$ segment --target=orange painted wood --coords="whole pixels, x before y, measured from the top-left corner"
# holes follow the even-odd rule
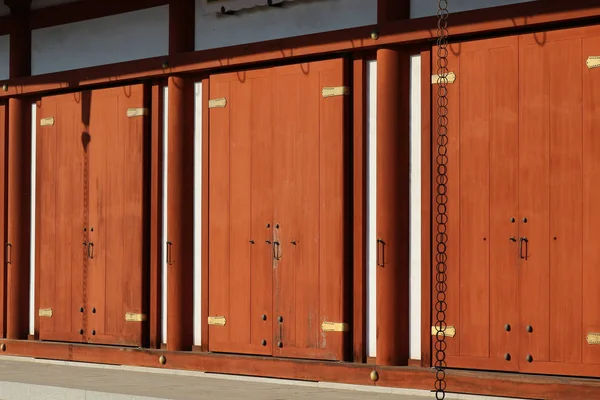
[[[195,50],[195,38],[194,34],[195,30],[196,17],[195,10],[195,0],[169,0],[169,54],[172,55],[180,53],[191,52]]]
[[[201,260],[202,266],[202,298],[201,321],[203,321],[201,328],[201,349],[208,352],[209,338],[209,329],[208,324],[204,323],[207,319],[209,315],[209,266],[210,258],[209,254],[210,248],[209,235],[210,223],[210,194],[209,190],[210,184],[210,175],[209,171],[210,167],[210,142],[209,137],[210,115],[209,109],[210,87],[210,79],[202,79],[202,103],[203,107],[202,112],[202,182],[202,244],[202,256]]]
[[[192,134],[194,127],[193,109],[194,101],[194,86],[190,79],[174,76],[168,79],[169,104],[168,129],[168,228],[168,267],[167,290],[168,301],[167,322],[167,345],[169,350],[190,350],[193,343],[193,220],[194,135]]]
[[[80,332],[84,327],[85,302],[83,266],[84,260],[87,256],[86,248],[87,238],[84,204],[85,191],[83,178],[89,165],[84,158],[83,140],[87,131],[82,120],[82,101],[81,92],[42,98],[38,103],[36,115],[37,158],[36,187],[36,207],[38,211],[36,251],[39,255],[39,308],[44,309],[52,308],[52,317],[39,317],[39,339],[44,340],[60,340],[80,343],[84,338]],[[47,118],[54,118],[54,125],[41,126],[40,121]]]
[[[210,200],[209,245],[209,316],[225,316],[226,326],[209,326],[209,350],[214,351],[232,352],[268,355],[272,353],[272,327],[275,322],[273,314],[272,258],[273,192],[272,177],[273,127],[271,123],[273,110],[272,105],[255,99],[270,100],[272,89],[271,69],[243,72],[242,80],[239,73],[210,76],[210,99],[226,98],[227,107],[209,109],[210,159],[215,161],[210,164],[209,191]]]
[[[367,141],[366,112],[367,108],[366,83],[367,78],[365,58],[361,56],[353,60],[353,83],[352,87],[353,95],[353,200],[353,279],[352,283],[353,315],[352,339],[353,343],[353,361],[358,362],[366,362],[366,282],[367,260],[366,256],[367,216],[367,192],[366,188],[367,170]]]
[[[31,138],[28,126],[29,118],[29,103],[22,99],[10,98],[8,104],[8,140],[7,189],[8,193],[7,230],[7,247],[8,253],[6,279],[7,301],[6,322],[7,338],[14,339],[26,339],[29,331],[29,293],[30,259],[29,247],[30,241],[30,204]]]
[[[351,236],[347,236],[348,204],[344,199],[352,193],[346,176],[350,176],[344,154],[349,148],[350,135],[347,128],[348,97],[342,96],[322,98],[322,88],[348,85],[345,59],[324,61],[274,68],[273,98],[278,99],[279,106],[274,115],[274,129],[277,134],[274,139],[275,230],[274,239],[280,242],[280,258],[274,265],[275,314],[284,320],[274,328],[275,340],[283,345],[275,349],[274,354],[283,357],[319,358],[337,360],[345,360],[351,342],[350,332],[323,332],[321,326],[323,322],[350,323],[351,314],[348,281],[351,265],[347,257]]]
[[[7,168],[7,140],[8,118],[7,105],[0,102],[0,243],[6,243],[7,199],[7,182],[6,178]],[[0,251],[2,262],[0,266],[0,338],[6,338],[6,294],[6,276],[7,270],[5,246],[1,246]]]
[[[406,365],[409,357],[409,192],[409,117],[407,104],[409,100],[409,78],[410,74],[409,55],[396,50],[378,49],[377,54],[377,206],[378,213],[376,223],[377,239],[377,365]]]
[[[5,340],[6,348],[5,355],[32,357],[72,361],[189,370],[243,375],[342,383],[388,387],[431,390],[431,383],[434,378],[434,371],[430,369],[410,367],[377,367],[380,378],[375,384],[368,377],[374,366],[365,364],[335,363],[306,360],[289,360],[266,357],[256,357],[185,352],[172,352],[156,350],[89,345]],[[572,378],[477,371],[447,370],[448,388],[455,392],[486,395],[557,400],[570,400],[574,398],[595,399],[600,388],[600,384],[597,379]],[[163,367],[158,361],[160,355],[165,355],[167,362]]]
[[[84,188],[89,194],[89,199],[84,195],[83,202],[89,210],[85,223],[87,229],[88,253],[83,262],[84,280],[85,315],[88,319],[84,324],[86,341],[91,343],[141,346],[147,324],[139,322],[129,322],[125,320],[126,313],[143,314],[148,316],[148,278],[149,248],[148,243],[150,222],[146,217],[149,205],[146,194],[150,190],[146,186],[151,173],[146,167],[148,160],[148,144],[149,121],[147,116],[127,117],[127,109],[147,107],[143,85],[137,85],[104,89],[82,94],[85,126],[89,135],[89,144],[84,147],[84,161],[89,163],[89,172],[84,173]],[[89,122],[85,116],[88,107]],[[89,95],[89,105],[85,99]]]
[[[131,80],[194,71],[204,71],[218,69],[224,65],[233,66],[259,62],[266,63],[293,57],[311,56],[342,51],[368,49],[386,45],[429,40],[435,34],[432,30],[436,27],[435,16],[391,23],[383,25],[377,42],[369,38],[374,27],[361,27],[313,35],[282,39],[252,44],[202,51],[170,57],[168,70],[162,68],[164,57],[160,57],[43,75],[27,78],[7,80],[9,87],[6,92],[0,91],[0,98],[19,94],[38,93],[47,91]],[[471,11],[455,15],[452,32],[453,36],[502,30],[510,30],[559,22],[575,21],[600,15],[600,9],[593,0],[576,0],[569,2],[552,2],[544,5],[544,10],[540,12],[538,4],[534,2],[496,7],[493,13],[488,9]],[[75,10],[69,18],[78,18],[71,16],[81,12]],[[79,1],[73,5],[86,6]],[[40,15],[48,10],[39,10]]]
[[[582,272],[582,281],[583,313],[582,334],[589,332],[600,332],[600,317],[595,308],[595,304],[600,304],[600,279],[596,273],[596,267],[600,261],[600,255],[595,244],[600,240],[596,222],[600,216],[600,212],[594,200],[600,193],[598,188],[593,179],[600,171],[600,164],[595,158],[596,151],[600,149],[600,142],[595,134],[600,126],[600,104],[597,99],[597,94],[600,87],[600,76],[593,70],[584,70],[582,76],[583,96],[582,156],[583,160],[582,165],[583,172],[582,203],[583,227],[582,257],[583,261]],[[596,346],[584,346],[582,350],[582,360],[584,364],[600,363],[600,348]],[[582,40],[582,55],[592,54],[600,43],[600,36]]]
[[[432,131],[431,74],[431,51],[421,51],[421,58],[421,187],[421,304],[421,366],[429,368],[432,364],[431,356],[432,354],[430,328],[432,324],[432,273],[435,266],[431,259],[433,238],[432,233],[432,181],[432,150],[436,148],[432,146]]]
[[[165,103],[163,85],[158,82],[151,86],[151,150],[150,154],[151,164],[150,199],[150,276],[149,283],[150,301],[149,310],[149,348],[159,349],[162,341],[162,268],[164,261],[162,253],[163,212],[162,201],[165,191],[163,187],[163,135],[163,108]]]

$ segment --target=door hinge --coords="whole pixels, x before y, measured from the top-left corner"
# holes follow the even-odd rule
[[[346,86],[341,86],[337,87],[324,87],[322,90],[322,97],[325,98],[339,96],[345,96],[350,94],[350,88]]]
[[[221,98],[209,100],[209,108],[225,108],[227,104],[227,100],[224,96],[223,98]]]
[[[39,309],[38,315],[41,317],[51,317],[53,316],[53,312],[52,308],[46,308],[42,309]]]
[[[600,343],[600,333],[593,332],[589,332],[586,337],[586,340],[589,345],[599,345]]]
[[[324,321],[322,324],[322,331],[327,332],[345,332],[349,331],[349,324],[345,323],[334,322],[330,322]]]
[[[587,67],[590,69],[596,68],[600,67],[600,56],[589,56],[586,62]]]
[[[125,320],[128,322],[141,322],[146,321],[147,317],[146,315],[141,313],[137,313],[127,312],[125,315]]]
[[[448,72],[446,75],[447,80],[449,84],[454,83],[456,79],[456,74],[453,72]],[[444,77],[437,74],[433,74],[431,78],[431,83],[434,84],[438,84],[440,77],[442,78]]]
[[[40,121],[40,126],[53,126],[55,123],[55,118],[53,117],[49,117],[45,118],[42,118]]]
[[[146,108],[128,108],[127,111],[127,117],[130,118],[135,117],[146,116],[148,113],[148,109]]]
[[[224,316],[209,316],[208,319],[208,325],[221,326],[225,326],[226,324],[226,317]]]
[[[455,337],[456,333],[456,328],[453,326],[447,326],[444,332],[446,337],[452,338]],[[434,326],[432,326],[431,329],[431,334],[432,336],[436,336],[437,335],[438,327]]]

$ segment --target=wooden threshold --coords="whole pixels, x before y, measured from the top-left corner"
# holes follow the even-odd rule
[[[0,344],[6,345],[1,355],[28,357],[68,361],[200,371],[204,372],[312,381],[425,390],[432,390],[434,382],[434,370],[420,367],[383,367],[365,364],[282,359],[268,357],[189,352],[172,352],[160,350],[32,341],[0,340]],[[447,370],[447,389],[449,393],[458,393],[538,399],[566,400],[579,399],[600,399],[600,379],[574,378],[477,371]],[[373,382],[369,377],[374,368],[379,373],[379,381]],[[166,365],[160,365],[159,356],[166,356]]]

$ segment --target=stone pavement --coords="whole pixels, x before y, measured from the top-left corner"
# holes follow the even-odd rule
[[[157,400],[161,399],[186,400],[210,400],[214,399],[229,400],[237,399],[284,400],[298,400],[302,399],[319,400],[417,400],[433,399],[434,395],[425,391],[404,390],[333,384],[220,375],[160,369],[76,363],[57,361],[26,359],[18,359],[14,357],[0,357],[0,400]],[[477,399],[480,397],[459,395],[447,395],[448,399]],[[492,400],[491,396],[480,399]]]

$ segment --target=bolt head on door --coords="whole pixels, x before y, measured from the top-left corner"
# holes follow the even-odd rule
[[[511,326],[510,324],[506,324],[505,327],[505,331],[510,332],[511,330]]]
[[[533,361],[533,357],[531,355],[527,355],[526,357],[526,361],[530,363]]]
[[[278,317],[278,322],[281,323],[283,322],[283,317],[281,316]]]
[[[526,328],[526,330],[528,333],[532,333],[533,331],[533,327],[530,325],[529,324]]]
[[[265,321],[267,320],[267,317],[264,313],[261,318],[264,322]]]
[[[511,359],[511,355],[508,353],[506,353],[504,357],[506,361],[510,361]]]
[[[278,342],[277,345],[280,349],[281,348],[283,347],[283,343],[282,342]]]

